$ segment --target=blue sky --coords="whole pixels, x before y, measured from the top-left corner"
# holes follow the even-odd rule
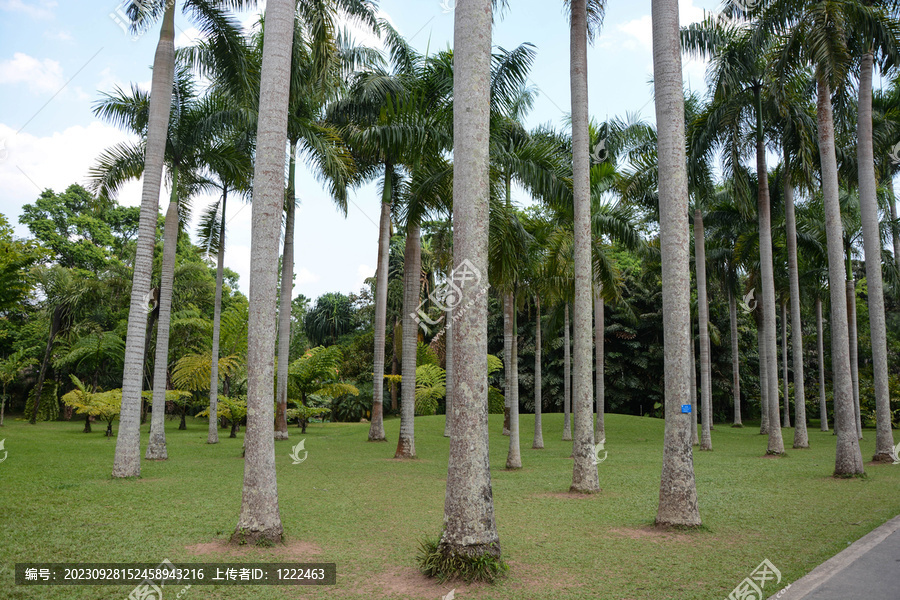
[[[0,0],[0,211],[16,224],[22,205],[33,202],[43,188],[61,191],[72,183],[85,183],[86,173],[101,151],[128,136],[93,116],[90,109],[100,93],[135,82],[148,89],[158,28],[134,40],[113,19],[120,0],[102,0],[88,3],[47,0]],[[379,195],[373,183],[353,193],[348,217],[344,220],[323,188],[310,173],[301,168],[296,186],[301,199],[295,241],[296,283],[294,293],[314,298],[328,291],[358,292],[364,278],[375,273]],[[589,52],[590,111],[595,119],[635,112],[653,122],[650,1],[609,2],[603,29]],[[568,28],[562,1],[510,0],[511,7],[495,25],[493,44],[509,49],[528,41],[537,47],[537,57],[530,79],[540,92],[534,109],[526,122],[530,126],[546,123],[561,126],[569,109]],[[452,46],[453,0],[381,0],[380,10],[422,53]],[[241,275],[241,287],[246,293],[250,266],[250,208],[233,202],[229,207],[226,264]],[[701,19],[703,9],[715,9],[716,2],[705,0],[681,1],[681,24]],[[685,79],[693,89],[703,89],[704,65],[685,60]],[[179,11],[176,45],[189,45],[198,33]],[[123,188],[119,201],[127,205],[140,204],[140,185],[137,181]],[[195,215],[213,199],[200,196],[193,201]],[[243,15],[248,24],[255,21],[255,15]],[[19,225],[16,233],[26,235],[28,231]]]

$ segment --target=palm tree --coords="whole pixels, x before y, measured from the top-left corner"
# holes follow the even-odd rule
[[[8,356],[0,362],[0,382],[2,382],[2,397],[0,397],[0,426],[3,426],[4,411],[7,398],[6,391],[8,384],[15,380],[24,369],[37,361],[27,355],[33,349],[27,348],[21,348]]]
[[[272,318],[276,308],[277,259],[280,224],[284,200],[285,147],[287,142],[290,69],[295,3],[290,0],[268,0],[262,62],[257,140],[257,153],[253,182],[253,232],[251,247],[250,303],[248,333],[247,426],[245,438],[245,463],[241,513],[232,541],[238,543],[281,542],[283,531],[279,511],[275,464],[273,395],[275,335],[275,322]]]
[[[664,348],[665,394],[665,435],[659,506],[656,521],[658,525],[698,526],[701,522],[698,508],[693,466],[690,427],[690,416],[681,412],[681,406],[688,403],[690,324],[689,264],[687,211],[688,185],[686,166],[683,86],[681,63],[681,45],[678,36],[678,2],[671,0],[652,0],[652,21],[655,103],[658,135],[660,234],[663,292],[663,318],[666,335]]]
[[[494,514],[489,459],[487,411],[487,296],[475,276],[486,276],[488,264],[490,81],[491,51],[491,1],[473,0],[458,4],[455,11],[454,70],[454,256],[468,260],[475,272],[461,282],[464,306],[472,305],[460,314],[451,331],[457,360],[454,366],[455,394],[450,417],[454,425],[451,431],[444,524],[438,550],[448,560],[461,560],[467,563],[480,558],[494,558],[499,565],[501,550]]]

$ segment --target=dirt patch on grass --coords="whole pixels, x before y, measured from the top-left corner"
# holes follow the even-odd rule
[[[190,554],[196,556],[209,556],[248,557],[265,556],[270,559],[270,554],[287,561],[295,562],[302,562],[308,559],[312,560],[323,552],[321,548],[315,544],[301,541],[289,541],[283,544],[270,547],[259,547],[250,545],[240,546],[234,545],[225,539],[217,539],[212,541],[190,545],[185,547]]]
[[[609,529],[610,532],[630,539],[639,540],[651,539],[656,540],[662,540],[682,542],[689,541],[693,539],[690,534],[675,529],[665,528],[658,528],[652,525],[637,527],[618,527]]]
[[[577,499],[587,500],[596,499],[603,497],[602,489],[599,493],[592,494],[588,494],[573,492],[546,492],[532,495],[537,498]]]
[[[373,594],[380,597],[406,599],[423,599],[434,600],[442,598],[455,589],[455,597],[462,598],[471,597],[470,593],[467,597],[467,591],[487,588],[490,584],[478,583],[469,584],[459,581],[451,581],[444,583],[440,583],[435,579],[427,577],[414,567],[404,567],[383,572],[369,581],[375,586]]]

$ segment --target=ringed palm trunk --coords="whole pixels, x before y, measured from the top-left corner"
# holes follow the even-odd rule
[[[289,149],[289,164],[287,186],[287,192],[285,196],[285,228],[282,259],[282,265],[278,319],[278,346],[276,380],[277,388],[274,439],[286,441],[289,437],[286,417],[287,405],[290,349],[291,319],[294,266],[294,237],[296,208],[295,204],[296,140],[290,140]]]
[[[393,337],[392,352],[392,363],[391,374],[394,376],[398,375],[400,369],[397,349],[402,347],[402,329],[398,319],[395,315],[392,333]],[[396,381],[391,381],[391,409],[395,414],[398,409],[398,389]]]
[[[224,274],[225,232],[227,200],[227,188],[223,188],[223,193],[221,209],[221,219],[219,227],[219,245],[217,256],[216,291],[215,290],[211,364],[210,391],[209,397],[210,403],[209,413],[208,434],[207,443],[212,444],[218,443],[218,424],[217,407],[219,382],[218,365],[220,346],[221,318],[221,308],[223,288]]]
[[[697,392],[696,369],[695,343],[693,338],[692,323],[691,325],[690,372],[690,379],[691,423],[691,442],[692,446],[698,446],[700,442],[698,432],[698,403]]]
[[[820,426],[821,431],[829,431],[828,423],[827,408],[825,385],[824,341],[823,327],[822,306],[821,298],[816,297],[817,340],[819,384]]]
[[[517,328],[517,318],[515,304],[515,295],[511,293],[512,319],[512,335],[511,362],[509,366],[510,378],[510,397],[509,401],[510,409],[509,414],[510,418],[509,429],[509,446],[506,469],[520,469],[522,465],[520,446],[519,407],[518,386],[518,351]]]
[[[596,406],[595,440],[605,441],[605,422],[604,418],[605,408],[605,365],[604,346],[605,326],[604,303],[601,293],[601,284],[597,282],[597,290],[594,297],[594,321],[596,380],[595,388]]]
[[[452,321],[449,317],[446,320],[446,326],[444,331],[445,353],[445,368],[446,382],[445,387],[446,391],[445,406],[445,422],[444,437],[450,437],[452,424],[450,417],[454,393],[453,380],[453,375],[455,366],[454,345],[451,329]]]
[[[513,327],[513,319],[512,315],[514,311],[512,297],[512,293],[504,293],[502,298],[503,314],[504,342],[504,411],[503,428],[502,433],[506,436],[510,435],[510,417],[512,390],[512,349]]]
[[[787,319],[787,305],[782,301],[781,308],[782,336],[782,369],[783,391],[783,428],[790,428],[789,397],[788,350]]]
[[[699,526],[701,522],[698,507],[691,445],[690,416],[681,413],[681,405],[689,402],[691,329],[690,324],[690,292],[688,207],[687,202],[688,194],[685,147],[683,86],[677,0],[651,0],[655,104],[659,136],[658,142],[660,229],[663,299],[665,406],[665,430],[657,525]]]
[[[368,441],[386,441],[383,422],[384,380],[385,360],[386,326],[390,244],[390,220],[392,200],[392,167],[387,165],[385,171],[385,180],[381,206],[381,212],[379,224],[378,259],[376,278],[374,341],[373,406]],[[450,393],[448,389],[447,399],[449,403]],[[449,344],[447,361],[449,365]]]
[[[702,211],[694,210],[694,229],[699,322],[698,321],[700,352],[702,429],[700,445],[700,450],[712,450],[711,435],[710,431],[712,418],[711,400],[709,337],[708,327],[709,321],[709,310],[706,285],[705,238]]]
[[[740,398],[740,365],[736,302],[733,291],[729,286],[728,292],[731,342],[732,361],[733,383],[734,427],[743,427],[742,423]]]
[[[776,328],[776,303],[775,299],[770,202],[764,140],[761,130],[757,136],[757,174],[759,183],[758,198],[759,239],[761,279],[763,288],[760,301],[764,326],[764,339],[766,354],[766,379],[768,394],[768,438],[767,455],[783,455],[784,450],[779,411],[779,399],[777,365]]]
[[[769,420],[768,416],[769,410],[769,390],[767,380],[767,365],[765,335],[765,327],[762,317],[762,313],[761,302],[758,302],[757,322],[758,334],[759,377],[761,417],[760,435],[768,435],[769,427]]]
[[[175,1],[166,4],[159,40],[154,59],[149,106],[138,238],[136,248],[124,360],[121,407],[112,477],[135,477],[140,475],[140,417],[146,318],[147,314],[146,298],[150,291],[160,192],[174,75],[174,25]]]
[[[785,167],[784,179],[785,215],[788,258],[788,269],[790,292],[790,315],[794,381],[795,426],[793,448],[809,448],[806,419],[803,332],[802,326],[797,245],[796,222],[793,197],[793,188],[790,172],[789,157],[786,151],[784,163]]]
[[[253,183],[251,261],[248,346],[247,411],[245,437],[245,465],[240,517],[232,541],[238,543],[280,542],[283,534],[278,502],[275,456],[274,425],[274,379],[276,328],[275,323],[277,270],[281,220],[284,204],[284,175],[290,72],[290,56],[293,38],[293,22],[295,3],[291,0],[269,0],[267,4],[261,76],[256,158]]]
[[[414,433],[417,339],[417,325],[414,318],[420,299],[421,250],[420,245],[420,226],[411,222],[407,227],[407,235],[404,262],[404,291],[403,314],[402,350],[401,417],[400,433],[394,458],[412,458],[416,457]]]
[[[166,393],[168,378],[168,359],[169,335],[178,231],[179,227],[177,202],[178,172],[174,170],[172,195],[165,218],[165,222],[159,305],[159,309],[153,383],[153,398],[149,442],[145,456],[147,460],[167,460],[166,440],[164,427],[165,423]]]
[[[535,295],[536,319],[535,344],[535,371],[534,392],[535,416],[533,449],[544,449],[544,444],[542,434],[542,424],[541,420],[542,406],[542,348],[541,325],[541,314],[540,295]]]
[[[886,178],[890,194],[889,199],[889,203],[891,219],[894,224],[892,227],[892,232],[894,255],[894,260],[896,268],[900,271],[900,225],[896,225],[898,222],[896,203],[897,199],[894,191],[893,180],[893,176],[889,173]]]
[[[853,476],[864,472],[859,442],[855,425],[850,362],[847,350],[849,346],[848,309],[844,286],[842,227],[839,203],[839,193],[830,86],[820,70],[817,74],[817,128],[821,162],[829,270],[829,285],[831,305],[830,325],[832,346],[833,393],[837,438],[834,476]]]
[[[858,354],[857,320],[856,315],[856,305],[855,280],[849,279],[846,283],[847,305],[848,315],[847,313],[850,350],[851,380],[852,385],[855,427],[857,431],[858,438],[862,440],[861,411],[859,393]]]
[[[454,424],[451,432],[443,527],[438,550],[446,557],[470,561],[484,556],[501,557],[501,548],[494,515],[489,456],[489,437],[487,415],[487,307],[486,282],[467,280],[462,285],[462,304],[470,307],[460,314],[452,329],[456,355],[454,397],[451,418]],[[454,47],[454,222],[454,256],[467,258],[483,279],[488,272],[489,124],[490,104],[491,2],[487,0],[473,0],[459,3],[455,10]]]
[[[893,445],[888,377],[883,285],[881,267],[881,252],[882,248],[877,211],[877,186],[874,168],[874,156],[872,132],[872,87],[873,55],[870,51],[862,57],[859,87],[857,151],[858,157],[861,220],[864,244],[870,330],[872,349],[876,413],[876,447],[873,462],[892,462],[891,454]],[[895,256],[899,246],[895,225],[892,226]],[[893,196],[890,197],[892,218],[896,220]]]
[[[569,306],[567,301],[564,308],[564,429],[562,439],[564,441],[572,441],[570,415],[571,387],[571,358],[570,351],[571,347],[570,338]]]

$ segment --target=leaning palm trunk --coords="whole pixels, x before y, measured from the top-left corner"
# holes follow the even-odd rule
[[[594,312],[595,360],[596,378],[595,389],[596,405],[595,440],[605,440],[605,422],[604,418],[605,408],[605,365],[604,346],[605,326],[604,303],[601,293],[601,284],[596,281],[596,290],[594,298]]]
[[[503,428],[502,433],[506,436],[510,435],[510,417],[512,390],[512,359],[513,325],[513,302],[511,293],[504,293],[502,297],[504,337],[504,411]]]
[[[809,448],[806,420],[804,362],[799,277],[799,271],[797,259],[797,245],[796,222],[793,197],[793,188],[790,172],[789,157],[786,151],[784,163],[785,167],[784,178],[785,216],[788,257],[788,268],[790,292],[790,315],[794,381],[795,425],[793,448]]]
[[[207,443],[212,444],[218,443],[218,423],[217,408],[219,381],[218,366],[220,347],[221,319],[221,310],[224,276],[225,228],[225,220],[227,204],[227,187],[223,187],[219,228],[219,244],[217,252],[216,288],[214,302],[213,334],[212,339],[210,389],[209,397],[210,405],[209,409],[208,436]]]
[[[269,0],[267,4],[261,75],[256,158],[253,183],[251,261],[248,333],[247,411],[245,437],[245,468],[240,517],[232,541],[238,543],[281,542],[283,532],[279,510],[275,458],[274,421],[274,381],[276,322],[273,316],[276,310],[277,265],[284,200],[284,175],[286,156],[290,63],[295,3],[291,0]]]
[[[140,475],[140,416],[142,397],[143,356],[146,336],[147,299],[150,289],[161,183],[174,77],[174,23],[175,1],[166,5],[154,61],[149,104],[138,239],[135,254],[132,288],[125,349],[121,408],[112,477],[131,477]]]
[[[872,85],[873,55],[870,51],[862,57],[859,87],[857,151],[858,157],[861,225],[863,231],[869,315],[876,411],[876,447],[873,462],[890,462],[893,445],[888,377],[883,285],[881,267],[881,252],[882,248],[877,211],[877,187],[874,169],[874,155],[872,133]],[[895,255],[899,245],[895,225],[892,225]],[[892,217],[894,212],[894,202],[891,196]]]
[[[709,338],[708,326],[709,322],[709,309],[706,285],[705,240],[702,213],[699,209],[694,212],[695,259],[698,298],[700,358],[702,427],[700,450],[712,450],[711,435],[711,422],[712,418],[711,401]]]
[[[452,329],[456,355],[454,393],[451,418],[454,425],[451,433],[443,528],[438,550],[446,557],[469,561],[485,556],[500,557],[501,551],[494,513],[489,458],[489,437],[487,417],[487,310],[486,281],[467,280],[462,282],[462,305],[467,306]],[[454,256],[466,257],[481,276],[486,279],[488,268],[489,130],[490,100],[491,4],[489,0],[472,0],[459,3],[455,10],[454,69]]]
[[[687,219],[687,202],[688,194],[685,147],[683,86],[677,0],[652,0],[652,22],[655,105],[659,136],[658,143],[660,225],[659,230],[662,270],[664,346],[665,422],[664,448],[658,512],[656,518],[657,525],[699,526],[701,522],[698,507],[691,445],[690,416],[681,413],[681,406],[688,402],[691,333],[690,312],[689,229]]]
[[[846,282],[848,331],[849,335],[850,352],[851,380],[853,396],[854,417],[858,438],[862,440],[861,411],[859,393],[858,348],[856,307],[855,280],[851,279]]]
[[[783,391],[783,428],[790,428],[789,397],[788,351],[787,318],[787,305],[782,301],[781,308],[782,336],[782,369]]]
[[[407,225],[407,235],[404,259],[404,288],[402,346],[401,413],[401,424],[395,458],[412,458],[416,457],[414,429],[417,347],[417,324],[414,318],[419,302],[421,286],[420,282],[421,262],[420,229],[419,224],[411,223]]]
[[[276,378],[277,388],[275,426],[274,436],[276,440],[287,440],[289,437],[286,416],[288,395],[292,300],[294,265],[295,195],[295,179],[297,142],[290,139],[289,150],[289,164],[287,186],[285,197],[285,227],[282,258],[282,265],[278,319],[278,344]]]
[[[690,368],[690,390],[691,412],[691,440],[692,446],[698,446],[700,442],[698,432],[698,404],[697,391],[695,343],[694,344],[692,324],[691,329]]]
[[[828,423],[827,408],[825,385],[824,343],[822,308],[821,299],[817,297],[815,305],[816,307],[817,332],[817,351],[818,355],[819,387],[820,423],[820,431],[829,431]]]
[[[574,312],[573,409],[575,436],[573,447],[573,476],[570,491],[582,493],[594,493],[599,491],[598,471],[594,451],[594,433],[593,414],[594,394],[592,377],[593,367],[592,344],[593,293],[591,233],[590,160],[590,136],[589,132],[587,47],[588,35],[586,0],[571,0],[570,72],[572,123],[574,226]]]
[[[562,439],[564,441],[572,441],[570,417],[571,384],[571,370],[569,306],[567,301],[564,308],[564,429]]]
[[[734,416],[733,426],[737,427],[742,425],[740,398],[740,365],[736,302],[733,291],[729,286],[728,294],[732,359]]]
[[[853,476],[864,472],[859,442],[855,426],[850,362],[847,350],[849,346],[848,313],[847,300],[844,288],[843,249],[842,225],[840,212],[838,179],[830,88],[821,70],[817,75],[817,128],[820,153],[829,269],[829,287],[831,303],[831,318],[830,323],[832,346],[833,393],[837,438],[834,475],[839,476]]]
[[[166,440],[164,427],[165,423],[166,392],[168,376],[168,351],[177,239],[179,226],[177,202],[178,174],[177,170],[173,173],[172,196],[166,215],[165,222],[159,304],[153,384],[153,400],[149,441],[145,456],[147,460],[167,460]]]
[[[541,327],[541,313],[540,298],[537,294],[535,297],[536,319],[535,344],[534,391],[535,420],[534,431],[533,449],[544,449],[544,444],[542,434],[542,424],[541,420],[542,404],[542,350]]]
[[[445,401],[445,422],[444,437],[450,437],[452,423],[450,416],[454,393],[453,380],[453,375],[455,366],[454,345],[451,329],[452,321],[448,316],[446,319],[446,326],[444,330],[445,354],[445,371],[446,381],[445,388],[446,392]]]
[[[510,407],[509,440],[508,455],[506,465],[506,469],[518,469],[522,467],[520,447],[519,422],[518,375],[518,365],[517,320],[515,305],[515,296],[511,294],[512,316],[512,328],[511,361],[508,366],[510,374],[510,394],[509,403]]]
[[[775,299],[770,202],[764,140],[761,130],[757,137],[757,148],[758,204],[760,266],[762,289],[760,304],[762,315],[766,361],[766,378],[768,397],[768,439],[767,454],[780,455],[784,453],[784,449],[779,416],[779,399],[777,365],[776,331],[776,306]]]
[[[391,186],[392,180],[390,170],[386,169],[379,225],[378,256],[375,297],[373,404],[368,441],[386,441],[383,422],[384,382],[387,303],[390,247],[390,220],[392,200]],[[449,343],[447,349],[447,366],[449,371],[450,358],[449,353]],[[450,394],[449,388],[447,396],[449,402]]]

